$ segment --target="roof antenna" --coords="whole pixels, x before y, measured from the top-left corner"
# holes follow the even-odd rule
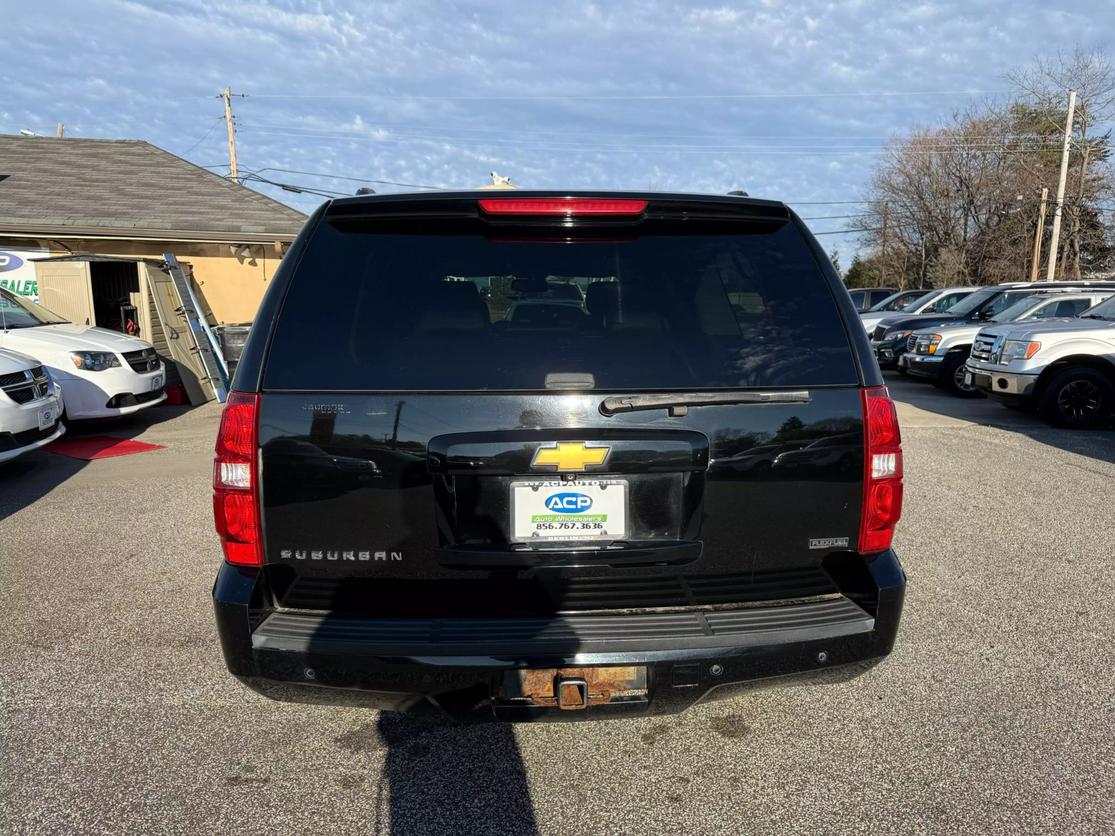
[[[377,193],[374,190],[368,187],[359,187],[355,193],[357,196],[374,195]]]
[[[738,190],[733,190],[726,193],[730,196],[747,197],[749,196],[746,191]]]

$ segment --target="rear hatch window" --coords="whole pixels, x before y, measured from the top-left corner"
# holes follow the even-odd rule
[[[847,336],[832,293],[806,240],[792,223],[644,224],[638,230],[568,242],[530,228],[489,230],[479,224],[439,221],[403,224],[326,216],[314,232],[281,308],[265,373],[265,388],[293,390],[452,391],[541,390],[569,383],[597,390],[688,390],[857,384],[858,377]]]

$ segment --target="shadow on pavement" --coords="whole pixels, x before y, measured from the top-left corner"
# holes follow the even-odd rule
[[[526,773],[511,723],[463,725],[439,717],[415,718],[392,712],[380,713],[376,730],[387,747],[380,788],[380,813],[389,815],[389,822],[381,822],[376,832],[399,836],[422,833],[462,833],[537,834],[537,829]]]
[[[900,420],[904,427],[960,426],[965,425],[990,426],[1005,431],[1023,435],[1032,440],[1055,448],[1108,463],[1115,463],[1115,423],[1109,423],[1103,428],[1095,430],[1071,430],[1055,428],[1044,422],[1031,410],[1014,410],[1006,407],[993,398],[957,398],[929,383],[904,378],[896,373],[886,372],[885,379],[892,396],[899,403],[913,408],[917,412],[904,414],[900,405]],[[939,422],[920,413],[929,413],[949,420]]]
[[[92,462],[50,452],[52,445],[48,445],[0,465],[0,521],[27,507],[88,466]],[[155,406],[130,415],[117,418],[68,423],[65,438],[106,435],[124,439],[133,439],[148,430],[151,426],[185,413],[192,408],[179,406]]]

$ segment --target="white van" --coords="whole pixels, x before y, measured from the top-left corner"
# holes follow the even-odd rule
[[[66,431],[60,420],[62,409],[60,389],[46,369],[35,358],[12,351],[0,349],[0,464],[53,441]]]
[[[113,417],[133,413],[165,400],[166,371],[153,346],[146,341],[107,329],[73,324],[43,307],[4,289],[0,289],[0,348],[19,352],[38,359],[62,389],[66,419],[73,420]]]

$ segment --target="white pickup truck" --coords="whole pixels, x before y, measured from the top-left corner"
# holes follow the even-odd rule
[[[899,357],[898,369],[907,371],[910,375],[932,381],[947,391],[960,397],[980,397],[980,391],[966,382],[967,377],[966,362],[975,338],[980,331],[993,326],[1034,320],[1067,319],[1073,318],[1115,294],[1115,290],[1082,290],[1069,286],[1063,289],[1051,289],[1024,296],[992,317],[988,323],[970,322],[944,323],[931,328],[914,331],[908,338],[906,352]]]
[[[983,328],[976,337],[966,367],[969,383],[1009,406],[1020,408],[1035,405],[1044,419],[1057,426],[1073,428],[1091,428],[1109,418],[1115,410],[1115,296],[1083,312],[1078,319],[996,325]]]

